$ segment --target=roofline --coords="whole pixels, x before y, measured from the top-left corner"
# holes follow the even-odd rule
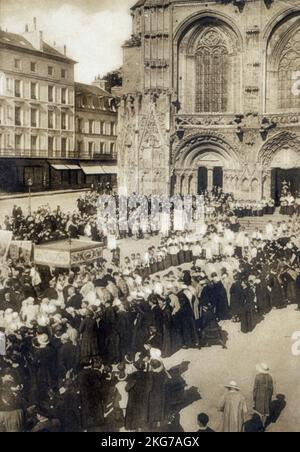
[[[140,7],[143,7],[144,5],[145,4],[139,5],[138,2],[139,4],[138,0],[130,9],[130,10],[134,10]]]
[[[88,84],[81,82],[75,81],[75,95],[78,94],[82,94],[78,92],[76,94],[76,87],[79,87],[79,85],[84,86],[90,88],[88,87],[96,88],[100,89],[107,97],[116,98],[113,94],[103,89],[98,87],[98,86],[92,84]],[[96,95],[93,93],[91,93],[91,95]],[[99,93],[98,95],[100,96],[101,94]]]
[[[31,49],[27,47],[18,46],[13,44],[0,42],[0,47],[8,49],[11,49],[23,52],[32,54],[37,55],[41,57],[55,59],[55,60],[67,62],[71,64],[78,64],[78,62],[77,61],[70,58],[61,54],[61,57],[60,55],[56,55],[46,52],[35,49]],[[45,43],[48,45],[50,44]]]

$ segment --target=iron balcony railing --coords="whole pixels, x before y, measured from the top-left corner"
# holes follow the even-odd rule
[[[63,158],[61,159],[70,158],[79,158],[78,152],[74,151],[58,151],[44,150],[22,149],[0,149],[0,157],[11,158],[53,158],[58,159]]]

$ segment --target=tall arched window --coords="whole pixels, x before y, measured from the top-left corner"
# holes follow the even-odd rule
[[[228,107],[228,80],[229,54],[226,42],[218,29],[207,29],[198,42],[198,47],[196,51],[196,112],[226,112]]]
[[[181,108],[181,113],[201,113],[205,114],[218,113],[233,113],[241,110],[241,65],[242,59],[241,40],[234,30],[226,23],[216,18],[204,17],[191,24],[187,30],[182,34],[178,43],[178,57],[176,63],[177,67],[178,91]]]
[[[300,29],[298,29],[292,36],[285,45],[280,55],[278,71],[278,108],[283,109],[300,108],[300,95],[295,90],[296,86],[295,84],[298,79],[299,81],[300,61]]]

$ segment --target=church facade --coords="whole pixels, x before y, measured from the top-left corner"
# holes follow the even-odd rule
[[[300,188],[300,7],[299,0],[215,0],[140,0],[132,9],[133,30],[131,39],[124,44],[123,84],[119,112],[118,158],[119,162],[119,194],[198,194],[217,185],[226,192],[233,193],[237,199],[249,200],[279,198],[282,182],[287,181],[295,195]]]

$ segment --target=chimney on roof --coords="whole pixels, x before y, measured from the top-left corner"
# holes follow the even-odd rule
[[[61,54],[65,56],[67,55],[67,47],[65,44],[64,46],[60,45],[55,41],[54,40],[53,47],[54,49]]]
[[[110,92],[110,88],[109,83],[107,80],[104,79],[103,80],[99,74],[95,79],[92,85],[97,87],[108,92]]]
[[[40,50],[43,50],[43,31],[39,31],[40,43]]]
[[[33,30],[30,30],[28,25],[26,25],[25,30],[23,34],[24,38],[26,38],[31,44],[34,48],[40,51],[43,51],[43,33],[37,29],[37,18],[35,17],[33,21]]]

